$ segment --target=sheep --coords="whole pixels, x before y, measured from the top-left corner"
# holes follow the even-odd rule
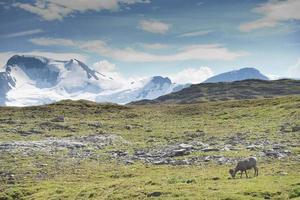
[[[258,176],[257,160],[256,157],[251,157],[249,158],[238,162],[235,168],[236,169],[230,169],[229,172],[233,179],[234,178],[235,178],[236,173],[239,171],[241,172],[241,179],[242,177],[243,172],[245,172],[247,179],[248,177],[247,170],[254,168],[254,176]]]

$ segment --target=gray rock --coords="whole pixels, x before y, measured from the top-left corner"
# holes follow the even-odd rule
[[[102,128],[103,126],[104,125],[100,122],[99,121],[95,122],[92,122],[88,123],[88,127],[89,126],[97,128]]]
[[[292,127],[292,132],[296,132],[300,131],[300,125],[299,125]]]
[[[188,155],[190,152],[186,149],[175,149],[177,150],[173,150],[173,153],[172,151],[171,156],[181,156]]]
[[[249,145],[245,148],[252,151],[254,151],[258,149],[257,145],[256,145],[253,144]]]
[[[64,116],[57,116],[50,121],[54,122],[64,122],[65,120]]]
[[[146,196],[149,197],[158,197],[162,195],[162,193],[160,192],[156,192],[158,191],[150,193]]]
[[[125,129],[130,130],[134,127],[131,125],[127,125],[126,124]]]
[[[180,146],[178,147],[185,149],[191,149],[194,147],[192,145],[183,143],[178,145]]]
[[[216,148],[209,147],[207,148],[201,149],[201,151],[206,152],[220,151],[220,149]]]

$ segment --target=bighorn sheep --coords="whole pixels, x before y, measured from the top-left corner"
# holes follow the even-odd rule
[[[230,169],[229,172],[231,174],[232,178],[235,178],[236,173],[239,171],[241,172],[241,177],[242,179],[242,175],[244,171],[248,179],[247,170],[254,168],[254,176],[258,176],[257,159],[255,157],[251,157],[249,158],[238,162],[235,168],[236,169]]]

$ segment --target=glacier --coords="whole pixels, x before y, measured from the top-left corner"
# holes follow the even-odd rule
[[[121,82],[98,71],[88,66],[82,62],[76,59],[72,59],[67,61],[60,61],[38,56],[16,55],[10,58],[4,68],[4,72],[0,72],[0,105],[13,106],[30,106],[47,104],[66,99],[78,100],[82,99],[99,102],[107,102],[123,104],[144,99],[154,99],[160,96],[170,93],[174,90],[185,87],[173,83],[169,78],[165,77],[157,76],[139,79],[133,82]]]

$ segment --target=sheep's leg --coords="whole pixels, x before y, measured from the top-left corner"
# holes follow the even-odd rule
[[[248,178],[247,171],[248,170],[245,170],[246,178]]]
[[[256,167],[254,167],[254,176],[258,176],[258,168]]]
[[[242,178],[243,172],[241,169],[241,174],[240,178]]]

